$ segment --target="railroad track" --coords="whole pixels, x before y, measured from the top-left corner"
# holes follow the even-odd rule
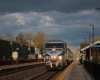
[[[60,72],[62,71],[48,71],[44,73],[35,77],[29,80],[51,80],[52,76],[53,77]]]
[[[63,68],[63,70],[57,71],[52,71],[54,70],[50,71],[48,69],[48,71],[42,74],[35,77],[29,80],[54,80],[62,73],[65,68],[69,66],[71,64],[67,65],[67,66]]]
[[[14,67],[12,68],[8,68],[0,70],[0,76],[3,76],[15,73],[28,70],[35,68],[37,68],[43,66],[45,64],[35,64],[37,65],[33,65],[23,66]]]

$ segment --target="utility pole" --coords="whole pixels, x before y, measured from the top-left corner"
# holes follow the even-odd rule
[[[89,44],[92,42],[90,42],[91,38],[91,32],[90,31],[86,32],[89,33]],[[89,48],[89,57],[90,55],[89,60],[90,62],[91,60],[91,48]],[[89,46],[90,46],[91,45],[89,45]]]
[[[93,55],[94,53],[94,24],[92,24],[88,26],[93,26]]]

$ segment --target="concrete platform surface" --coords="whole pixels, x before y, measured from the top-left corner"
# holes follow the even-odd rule
[[[85,68],[83,64],[81,64],[76,60],[75,59],[74,63],[68,72],[64,79],[65,80],[94,80],[94,79]]]

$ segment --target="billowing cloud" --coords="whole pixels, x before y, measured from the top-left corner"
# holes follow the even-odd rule
[[[16,21],[17,25],[25,25],[25,21],[20,19],[19,19]]]

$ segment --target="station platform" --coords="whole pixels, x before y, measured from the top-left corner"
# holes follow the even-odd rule
[[[72,64],[68,66],[56,79],[57,80],[94,80],[94,79],[91,75],[85,68],[83,64],[79,64],[81,63],[76,60],[75,59],[73,63],[70,63]]]

